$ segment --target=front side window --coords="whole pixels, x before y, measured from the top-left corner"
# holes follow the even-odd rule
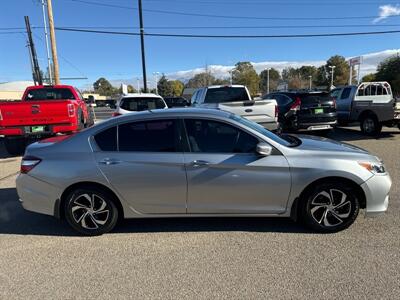
[[[185,119],[185,125],[191,152],[216,153],[255,153],[258,142],[258,139],[247,133],[231,125],[211,120],[195,119]]]
[[[118,137],[119,143],[119,151],[144,152],[175,152],[179,151],[179,135],[176,124],[176,121],[172,120],[158,120],[156,121],[136,122],[119,125]]]
[[[351,90],[351,88],[345,88],[343,91],[341,96],[340,99],[345,99],[349,98]]]
[[[161,98],[155,97],[154,98],[148,97],[137,97],[133,98],[124,98],[122,99],[120,104],[120,108],[129,111],[143,111],[157,109],[161,109],[165,108],[165,104],[163,100]]]

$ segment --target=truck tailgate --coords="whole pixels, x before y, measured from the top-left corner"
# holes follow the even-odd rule
[[[35,125],[39,125],[46,124],[46,125],[71,123],[71,118],[68,113],[68,104],[72,104],[72,101],[66,100],[59,100],[53,101],[28,101],[0,103],[0,110],[3,120],[0,120],[0,126],[5,127]]]
[[[218,106],[219,109],[233,113],[241,116],[258,123],[263,123],[276,122],[276,100],[267,100],[245,101],[219,103]]]

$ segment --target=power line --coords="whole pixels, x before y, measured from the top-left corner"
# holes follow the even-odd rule
[[[399,2],[391,1],[385,2],[385,3],[373,1],[352,1],[320,2],[322,1],[316,2],[312,2],[308,1],[304,2],[291,2],[277,1],[273,2],[257,1],[213,1],[199,0],[194,2],[183,0],[168,0],[168,4],[172,3],[187,4],[191,5],[196,4],[201,4],[224,5],[254,5],[277,6],[284,6],[288,5],[293,6],[293,5],[304,6],[326,6],[349,5],[373,5],[392,4],[396,4]],[[153,2],[166,3],[166,0],[146,0],[149,2]]]
[[[354,16],[332,17],[267,17],[245,16],[233,16],[223,15],[205,14],[185,12],[173,11],[162,10],[150,9],[142,9],[146,12],[166,14],[175,15],[189,16],[202,17],[216,18],[235,19],[240,19],[263,20],[311,20],[335,20],[358,19],[373,19],[381,17],[379,16]],[[135,7],[124,6],[112,4],[82,0],[64,0],[67,1],[98,6],[117,8],[124,9],[135,10],[139,9]],[[400,15],[393,15],[391,16],[386,16],[389,18],[400,17]]]
[[[400,33],[400,30],[392,30],[390,31],[350,32],[344,33],[332,33],[310,34],[292,34],[270,35],[211,35],[179,34],[152,33],[144,33],[146,36],[161,37],[193,38],[253,38],[298,38],[321,37],[348,36],[376,35],[385,34],[389,34]],[[60,27],[56,27],[56,30],[63,31],[79,32],[90,33],[105,34],[122,35],[126,35],[137,36],[141,33],[126,32],[116,31],[91,30],[87,29],[77,29]]]

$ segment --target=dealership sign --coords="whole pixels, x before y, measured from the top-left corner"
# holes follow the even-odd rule
[[[362,62],[362,57],[360,56],[358,57],[351,58],[349,61],[350,65],[351,66],[360,65]]]

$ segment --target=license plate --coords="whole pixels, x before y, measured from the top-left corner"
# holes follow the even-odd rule
[[[42,132],[46,129],[45,128],[44,126],[32,126],[31,128],[31,132],[33,133]]]
[[[314,110],[315,115],[316,114],[320,114],[324,113],[324,109],[322,108],[318,108]]]

